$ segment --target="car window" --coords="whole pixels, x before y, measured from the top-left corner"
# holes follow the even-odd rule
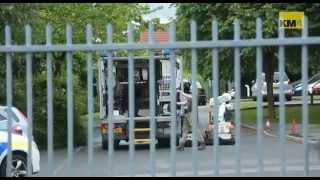
[[[280,74],[277,72],[274,73],[274,79],[273,77],[274,81],[279,81],[280,79]],[[290,80],[289,79],[286,73],[284,73],[284,81]],[[265,77],[266,77],[264,72],[263,74],[262,72],[262,81],[265,81]]]
[[[6,120],[6,118],[0,114],[0,121]]]
[[[3,110],[5,109],[1,109],[0,111],[0,115],[4,118],[3,120],[7,119],[7,113]]]
[[[12,115],[13,119],[15,122],[19,122],[19,120],[17,116],[16,115],[12,109]],[[4,108],[6,109],[4,110],[6,114],[6,117],[8,117],[9,108],[8,110],[8,108]]]
[[[147,81],[148,79],[148,70],[145,68],[136,68],[134,71],[134,80],[137,81]],[[126,68],[118,68],[117,71],[116,77],[116,81],[125,82],[129,81],[128,80],[128,69]]]
[[[274,81],[279,81],[280,79],[280,73],[275,73],[274,76]],[[284,73],[284,81],[287,81],[288,79],[288,75],[287,77],[286,73]]]
[[[312,83],[318,81],[316,80],[320,80],[320,73],[319,73],[315,75],[309,80],[309,83]]]
[[[13,111],[14,112],[16,116],[19,121],[22,120],[28,121],[26,115],[21,112],[21,111],[16,108],[14,108]]]

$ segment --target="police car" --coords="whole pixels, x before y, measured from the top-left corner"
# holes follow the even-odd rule
[[[7,176],[9,176],[16,177],[22,177],[27,176],[27,167],[28,145],[28,138],[25,136],[18,135],[16,134],[12,134],[12,167],[11,174]],[[2,177],[6,176],[7,159],[8,149],[8,133],[5,131],[0,131],[0,176]],[[32,157],[31,161],[32,167],[32,174],[37,174],[40,170],[40,155],[39,150],[35,142],[33,140],[32,143]]]

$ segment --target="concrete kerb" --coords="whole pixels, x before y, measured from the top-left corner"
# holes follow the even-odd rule
[[[286,135],[287,140],[302,144],[303,142],[303,138],[297,137],[290,135]],[[244,128],[245,128],[257,131],[257,128],[253,126],[244,124],[240,125]],[[269,132],[265,130],[263,131],[265,135],[270,137],[277,138],[278,138],[278,136]],[[313,144],[319,143],[319,141],[311,140],[309,140],[308,143]]]
[[[287,140],[299,143],[303,144],[301,143],[303,143],[303,139],[302,137],[298,137],[290,135],[287,134],[286,136]],[[257,131],[257,128],[253,126],[244,124],[240,125],[244,128],[245,128]],[[278,136],[269,132],[265,130],[264,129],[264,134],[266,135],[274,138],[278,138]],[[314,140],[310,140],[308,141],[311,145],[312,144],[320,143],[320,141]],[[298,105],[302,105],[300,104],[286,104],[286,106],[293,107]],[[240,110],[256,109],[256,107],[251,107],[242,109]],[[275,107],[279,107],[279,105],[277,104],[275,104]],[[267,107],[268,106],[263,106],[263,108]]]

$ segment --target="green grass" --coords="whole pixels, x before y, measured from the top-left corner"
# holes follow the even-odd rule
[[[252,99],[244,99],[246,100],[241,100],[240,107],[241,111],[243,109],[253,108],[256,108],[257,107],[257,103],[256,101],[252,101]],[[263,106],[266,106],[267,105],[266,101],[264,104],[263,102]]]
[[[294,96],[293,95],[292,100],[302,100],[302,96]],[[317,95],[313,97],[315,101],[316,100],[320,100],[320,96],[318,95]],[[308,96],[309,99],[312,97]]]
[[[256,105],[257,107],[257,102],[250,99],[242,99],[241,102],[240,106],[241,110],[241,122],[245,124],[256,124],[257,120],[256,116],[257,114]],[[287,106],[285,107],[285,111],[286,123],[290,123],[292,118],[296,118],[297,122],[300,123],[302,122],[302,107],[301,105],[299,106]],[[309,105],[309,124],[320,124],[320,106],[318,105]],[[85,115],[81,117],[81,123],[83,127],[87,127],[88,118],[87,115]],[[96,125],[100,123],[99,114],[99,112],[95,112],[97,113],[94,113],[94,125]],[[268,115],[267,102],[263,103],[264,108],[263,115],[265,117]],[[276,118],[277,123],[278,122],[279,114],[279,107],[275,107],[277,120]],[[252,109],[247,109],[250,108]]]
[[[256,108],[257,106],[257,101],[253,101],[252,99],[241,99],[240,108],[242,110],[252,108]],[[293,98],[292,96],[292,100],[302,100],[302,96],[294,96]],[[314,96],[314,100],[320,100],[320,96]],[[263,102],[263,106],[265,107],[269,104],[267,102]]]
[[[290,123],[293,117],[296,119],[298,123],[302,123],[302,106],[288,106],[286,107],[285,108],[285,115],[286,123]],[[257,122],[257,109],[244,109],[242,110],[241,111],[241,122],[244,124],[256,124]],[[309,124],[320,124],[320,106],[318,105],[309,105]],[[276,117],[277,117],[275,121],[278,122],[279,120],[279,108],[277,107],[275,108],[276,112]],[[268,111],[267,107],[264,107],[263,112],[263,117],[265,117],[268,115]]]

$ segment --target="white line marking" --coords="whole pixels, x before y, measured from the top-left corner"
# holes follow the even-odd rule
[[[54,172],[54,175],[57,175],[58,172],[61,171],[66,164],[67,162],[67,158],[65,158],[65,160],[60,164],[61,165],[57,167]],[[79,152],[80,150],[84,148],[84,146],[80,146],[82,147],[79,147],[75,150],[75,154]]]
[[[286,168],[288,174],[294,172],[304,171],[304,167],[302,166],[287,166]],[[265,173],[270,172],[279,172],[280,174],[280,167],[270,166],[268,167],[264,167],[264,171]],[[220,171],[220,175],[235,175],[235,173],[236,173],[234,169],[221,169]],[[198,173],[199,176],[213,176],[213,170],[202,170],[198,171]],[[247,168],[245,169],[241,169],[241,173],[243,174],[248,173],[257,173],[259,169],[255,168]],[[192,176],[194,172],[190,171],[178,171],[177,174],[177,176]],[[160,173],[157,173],[156,176],[161,177],[166,177],[170,176],[170,173],[168,172],[164,172]],[[318,165],[316,166],[310,166],[309,170],[320,170],[320,166]],[[151,175],[149,174],[136,174],[136,176],[140,177],[142,176],[147,177]],[[120,177],[127,177],[127,175],[120,175],[122,176],[117,176]]]

